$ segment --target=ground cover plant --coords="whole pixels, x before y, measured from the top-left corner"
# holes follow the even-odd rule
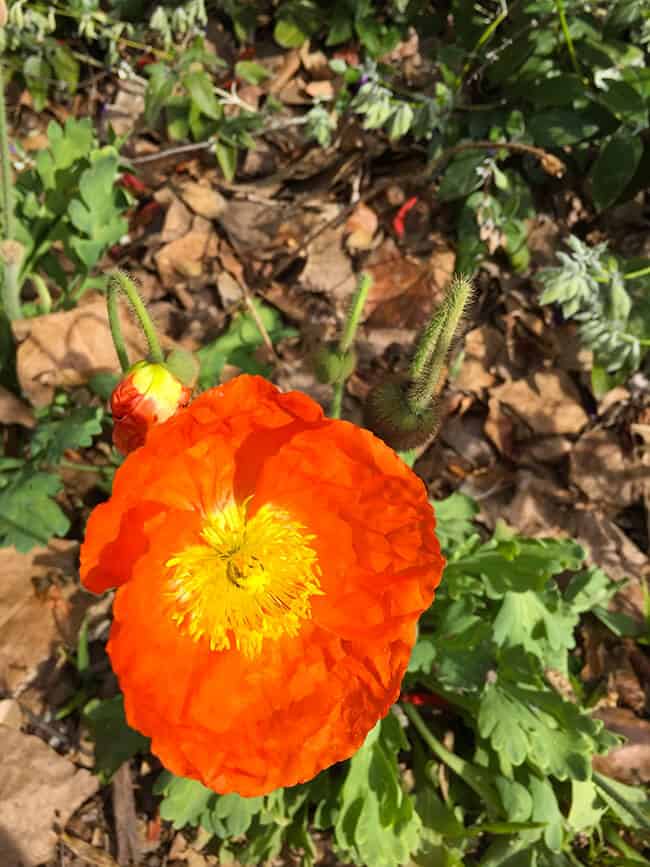
[[[649,863],[650,844],[648,512],[650,471],[649,12],[645,0],[532,0],[205,2],[0,2],[0,202],[0,624],[0,863],[9,865],[322,864],[520,867]]]

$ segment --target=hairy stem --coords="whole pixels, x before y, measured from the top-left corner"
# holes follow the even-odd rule
[[[147,341],[151,360],[156,363],[164,363],[164,358],[157,334],[150,317],[133,281],[124,273],[120,271],[113,271],[107,292],[107,302],[109,321],[114,344],[119,361],[123,371],[128,370],[130,364],[119,318],[118,293],[122,292],[127,298],[131,308],[135,314]]]

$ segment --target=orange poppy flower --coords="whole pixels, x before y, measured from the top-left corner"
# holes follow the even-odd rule
[[[197,779],[217,792],[254,796],[310,779],[324,768],[351,755],[396,699],[415,639],[417,618],[430,605],[444,565],[434,531],[435,519],[423,484],[391,449],[369,432],[347,422],[325,418],[320,407],[303,393],[285,393],[259,377],[243,376],[208,391],[168,421],[150,430],[145,445],[130,455],[116,474],[112,498],[91,514],[81,555],[81,574],[84,585],[95,593],[118,586],[108,652],[123,691],[128,722],[152,739],[152,750],[173,773]]]

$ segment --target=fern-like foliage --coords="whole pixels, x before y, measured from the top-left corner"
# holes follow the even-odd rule
[[[635,300],[626,286],[624,269],[621,261],[609,253],[607,244],[603,243],[590,247],[574,235],[566,239],[569,251],[556,254],[560,265],[540,270],[537,276],[544,288],[539,301],[543,304],[559,303],[564,316],[578,321],[581,341],[593,351],[595,363],[611,374],[629,374],[639,369],[648,350],[649,342],[645,333],[645,316],[639,314]]]

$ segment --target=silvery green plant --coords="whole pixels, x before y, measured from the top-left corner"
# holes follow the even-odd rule
[[[579,322],[579,334],[583,343],[593,351],[595,364],[608,373],[624,376],[638,369],[642,363],[650,345],[646,330],[648,323],[648,311],[641,298],[635,302],[634,295],[626,286],[626,282],[650,275],[650,269],[646,268],[633,272],[626,272],[623,263],[616,257],[610,254],[606,242],[590,247],[574,235],[567,239],[568,252],[558,252],[557,257],[560,265],[540,270],[538,277],[544,288],[540,298],[542,304],[558,303],[564,316]]]

